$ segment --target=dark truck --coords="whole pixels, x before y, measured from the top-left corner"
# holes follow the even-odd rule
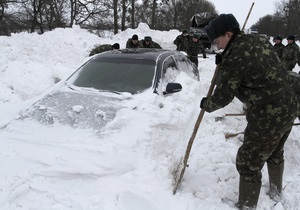
[[[191,19],[191,26],[189,29],[189,33],[192,34],[196,34],[200,35],[200,39],[202,42],[205,49],[211,49],[212,45],[212,41],[211,43],[210,41],[207,34],[204,29],[209,23],[209,21],[210,21],[218,16],[217,14],[206,12],[202,12],[204,13],[198,13],[194,15],[193,16]]]

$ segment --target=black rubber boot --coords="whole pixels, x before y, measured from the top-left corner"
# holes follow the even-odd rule
[[[276,164],[267,163],[269,177],[269,181],[270,189],[269,194],[270,198],[277,202],[278,202],[281,200],[282,196],[282,182],[284,167],[284,161],[283,163],[274,165]]]
[[[239,192],[239,199],[237,205],[237,207],[241,210],[255,210],[257,205],[261,187],[261,182],[255,183],[250,183],[245,181],[241,178],[240,177]]]

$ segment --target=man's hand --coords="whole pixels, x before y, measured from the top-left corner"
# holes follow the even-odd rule
[[[218,53],[217,55],[216,53],[215,60],[215,64],[217,65],[221,63],[222,59],[222,55]]]

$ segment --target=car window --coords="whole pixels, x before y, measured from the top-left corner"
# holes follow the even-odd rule
[[[173,57],[174,56],[170,56],[166,58],[165,58],[163,62],[162,70],[161,74],[162,74],[158,83],[157,91],[165,90],[166,87],[168,83],[173,82],[174,82],[179,73],[180,73],[178,68],[176,64],[176,62]]]
[[[179,73],[179,70],[173,57],[174,56],[169,56],[164,60],[163,67],[163,73],[162,77],[166,82],[166,83],[174,81],[176,77]]]
[[[79,69],[75,74],[70,77],[68,81],[72,84],[76,86],[83,87],[91,87],[100,90],[123,92],[128,92],[134,94],[138,92],[142,91],[152,86],[153,79],[155,70],[155,61],[151,60],[147,60],[122,58],[119,59],[115,58],[97,58],[91,60]]]
[[[198,68],[185,57],[187,56],[179,55],[174,55],[175,61],[176,59],[177,65],[179,70],[182,71],[186,72],[190,77],[195,78],[199,80],[198,77],[199,73],[198,72]]]

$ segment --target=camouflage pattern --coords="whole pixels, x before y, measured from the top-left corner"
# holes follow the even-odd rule
[[[299,49],[298,58],[298,65],[300,68],[300,51]]]
[[[181,33],[181,35],[178,35],[174,41],[173,43],[177,46],[176,50],[180,51],[184,51],[187,52],[188,45],[190,38],[190,36],[189,35],[185,36],[184,37]]]
[[[282,57],[282,61],[283,61],[287,70],[292,71],[295,66],[298,62],[299,52],[299,47],[296,43],[292,42],[294,43],[288,44],[286,45],[284,49]]]
[[[89,56],[90,56],[100,53],[110,50],[112,50],[112,45],[108,44],[102,44],[104,45],[99,45],[94,48],[90,53]]]
[[[293,90],[297,95],[300,94],[300,74],[297,73],[293,71],[288,71],[289,79],[289,83],[292,84],[292,88]]]
[[[200,50],[203,55],[203,58],[206,58],[206,53],[202,43],[199,38],[197,42],[192,41],[193,39],[191,38],[188,43],[187,54],[189,56],[187,56],[190,60],[192,62],[196,64],[197,67],[198,65],[198,55],[200,52]]]
[[[265,162],[278,164],[283,162],[283,147],[291,129],[294,121],[299,114],[300,106],[296,95],[290,86],[288,73],[280,61],[278,56],[270,42],[266,38],[255,35],[245,35],[240,31],[227,46],[222,55],[222,63],[220,64],[221,78],[215,90],[213,95],[203,102],[203,108],[210,113],[227,105],[236,97],[246,104],[246,112],[247,126],[245,130],[243,145],[239,149],[237,154],[236,165],[238,171],[243,179],[248,182],[257,183],[261,181],[261,170]]]
[[[247,110],[246,118],[248,123],[244,135],[244,141],[242,145],[239,149],[236,158],[236,166],[238,171],[245,181],[253,183],[257,183],[260,182],[262,177],[261,170],[266,162],[276,165],[283,163],[284,159],[283,155],[284,151],[284,145],[288,137],[293,125],[293,123],[297,116],[297,112],[296,112],[298,104],[293,91],[288,91],[279,101],[277,100],[270,103],[258,106],[250,106]]]
[[[283,53],[285,46],[281,43],[277,44],[276,45],[275,43],[274,48],[278,55],[281,60],[282,58]]]
[[[155,48],[162,49],[162,47],[157,43],[153,41],[149,41],[151,42],[147,45],[144,40],[142,40],[138,43],[140,43],[140,47],[143,48]]]
[[[135,44],[133,43],[131,38],[130,37],[126,43],[126,48],[139,48],[140,46],[139,42],[138,40],[137,44]]]

